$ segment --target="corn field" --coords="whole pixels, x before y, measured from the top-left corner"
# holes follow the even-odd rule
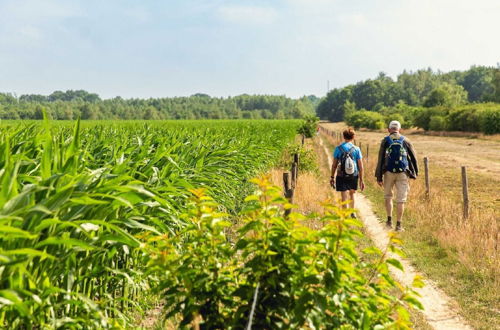
[[[131,311],[141,310],[141,298],[150,288],[151,279],[144,262],[141,237],[147,234],[174,235],[184,224],[180,214],[184,212],[190,189],[204,187],[225,213],[237,212],[244,197],[254,190],[248,179],[267,169],[277,161],[284,147],[295,135],[298,123],[294,121],[140,122],[117,122],[56,123],[40,122],[0,123],[0,328],[95,328],[122,327],[131,323]]]

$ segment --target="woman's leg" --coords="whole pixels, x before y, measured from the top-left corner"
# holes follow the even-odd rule
[[[349,190],[350,204],[350,208],[354,209],[355,207],[355,196],[356,190],[351,190],[353,189]]]

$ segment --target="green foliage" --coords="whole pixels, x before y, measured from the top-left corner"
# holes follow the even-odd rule
[[[442,107],[424,108],[419,110],[415,116],[413,123],[416,126],[428,130],[443,130],[454,131],[477,132],[482,132],[488,134],[495,134],[500,133],[499,125],[500,105],[493,103],[484,103],[480,104],[474,104],[451,108]]]
[[[402,72],[395,81],[382,72],[374,79],[370,79],[330,91],[317,107],[317,114],[320,118],[336,122],[344,120],[348,113],[345,108],[345,104],[356,104],[357,107],[379,112],[386,108],[396,107],[402,103],[412,107],[424,105],[428,107],[439,106],[446,106],[453,107],[461,105],[467,102],[482,102],[487,101],[500,102],[500,69],[494,67],[472,66],[468,71],[453,71],[448,73],[434,72],[430,69],[419,70],[415,72]],[[409,123],[413,119],[401,113]]]
[[[125,100],[120,97],[105,100],[101,100],[99,96],[85,91],[69,91],[63,92],[57,91],[48,96],[38,95],[22,95],[18,99],[9,94],[0,94],[0,118],[9,119],[41,119],[41,113],[38,109],[42,107],[46,109],[51,118],[58,120],[69,120],[79,117],[85,120],[114,119],[143,119],[150,120],[173,119],[239,119],[243,118],[254,119],[295,119],[314,114],[314,107],[317,100],[312,96],[293,99],[284,96],[262,95],[240,95],[235,97],[219,98],[200,93],[187,97],[181,97],[149,99],[131,99]]]
[[[496,109],[487,109],[482,112],[480,118],[480,123],[481,131],[485,133],[486,134],[499,134],[500,132],[500,107]]]
[[[430,119],[429,125],[429,129],[435,131],[442,131],[446,130],[446,121],[445,117],[437,115],[438,116],[431,116]]]
[[[147,294],[155,279],[145,268],[147,254],[142,241],[149,236],[173,236],[191,222],[181,216],[188,209],[189,190],[195,187],[204,187],[207,194],[217,201],[218,208],[236,214],[243,199],[254,187],[248,182],[249,178],[273,165],[282,153],[284,147],[295,137],[298,122],[289,121],[152,122],[100,123],[79,121],[73,126],[45,121],[43,125],[30,123],[0,123],[0,328],[16,329],[31,328],[84,328],[88,329],[119,328],[132,324],[131,311],[140,311],[143,305],[142,296]]]
[[[349,217],[351,210],[325,204],[325,214],[318,220],[323,226],[318,231],[302,225],[303,216],[292,213],[288,219],[283,219],[283,208],[290,207],[278,188],[271,186],[266,179],[254,180],[260,186],[259,193],[247,197],[247,205],[242,213],[243,223],[235,235],[233,245],[226,233],[230,224],[224,216],[216,211],[218,207],[200,190],[193,191],[193,206],[187,217],[187,226],[175,237],[151,236],[146,248],[151,258],[149,267],[160,280],[158,288],[165,298],[166,318],[180,321],[181,326],[194,322],[205,328],[241,329],[248,324],[255,296],[255,308],[252,320],[252,327],[269,329],[282,328],[353,328],[358,329],[384,327],[409,328],[409,315],[404,305],[421,308],[414,289],[403,286],[390,276],[389,267],[403,268],[398,260],[390,258],[386,260],[386,253],[374,248],[364,251],[377,256],[373,262],[361,261],[356,248],[356,237],[363,234],[357,229],[362,225],[356,220]],[[388,250],[400,254],[399,240],[392,236]],[[414,287],[421,287],[423,283],[418,277],[414,283]],[[400,295],[392,295],[400,289]]]
[[[423,103],[424,107],[446,106],[451,107],[460,105],[465,103],[467,99],[467,93],[462,86],[457,85],[453,85],[449,83],[443,83],[437,88],[432,91]]]
[[[448,114],[448,110],[444,108],[440,107],[435,107],[437,108],[433,108],[423,109],[418,112],[414,119],[414,126],[421,128],[425,130],[429,130],[430,128],[430,123],[431,117],[436,116],[445,116]]]
[[[362,127],[366,128],[375,129],[382,129],[387,126],[384,116],[381,114],[376,112],[359,110],[353,113],[346,117],[346,122],[349,126],[353,126],[356,130]]]
[[[286,147],[281,161],[278,167],[288,170],[291,168],[293,161],[293,156],[298,153],[299,157],[299,165],[298,170],[305,172],[312,172],[319,173],[317,155],[313,149],[304,148],[301,144],[293,143]]]
[[[298,129],[298,134],[302,134],[303,135],[307,138],[311,138],[316,135],[319,120],[320,119],[315,116],[305,116],[301,125]]]

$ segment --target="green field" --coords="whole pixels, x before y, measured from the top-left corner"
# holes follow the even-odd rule
[[[99,122],[67,123],[4,122],[0,128],[0,285],[0,324],[11,327],[29,323],[58,325],[100,322],[111,316],[116,316],[138,303],[133,300],[146,284],[143,267],[139,264],[136,249],[140,243],[135,234],[146,231],[161,233],[175,232],[183,223],[179,216],[185,209],[190,188],[206,187],[209,193],[227,212],[236,212],[243,198],[252,188],[248,179],[267,169],[278,160],[283,149],[295,135],[297,121],[181,121],[177,122]]]
[[[293,143],[300,121],[261,121],[53,122],[2,122],[0,128],[0,325],[6,328],[77,329],[127,328],[140,326],[153,301],[163,303],[163,315],[155,321],[174,327],[196,326],[239,329],[252,320],[256,328],[348,327],[364,328],[376,325],[403,328],[410,324],[407,306],[420,307],[413,289],[404,287],[389,276],[389,267],[402,267],[396,259],[385,259],[385,252],[373,248],[362,250],[375,257],[370,261],[358,256],[357,243],[359,222],[349,217],[351,211],[325,204],[324,213],[310,215],[322,228],[311,229],[303,221],[304,215],[292,213],[288,219],[283,216],[283,209],[291,207],[279,188],[271,186],[267,179],[251,179],[268,171],[280,162],[284,149]],[[400,252],[398,239],[394,239],[388,248]],[[422,286],[417,278],[413,286]]]

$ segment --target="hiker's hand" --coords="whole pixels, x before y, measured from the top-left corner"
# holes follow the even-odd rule
[[[334,188],[335,188],[335,179],[336,178],[332,177],[330,179],[330,186]]]
[[[383,187],[383,181],[377,181],[378,185],[381,187]]]
[[[365,185],[363,181],[361,179],[360,184],[360,190],[363,191],[365,187]]]

